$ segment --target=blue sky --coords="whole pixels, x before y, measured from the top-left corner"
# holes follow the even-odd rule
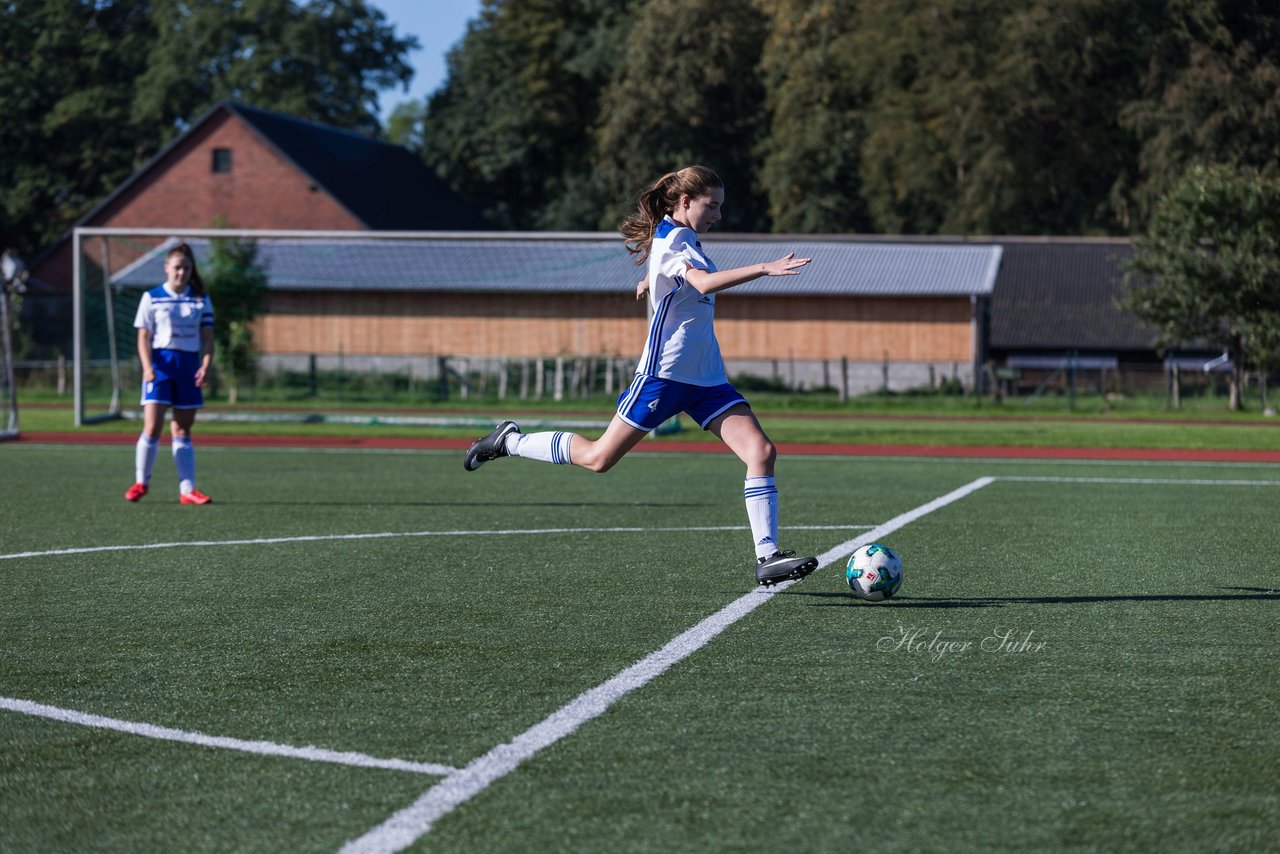
[[[409,61],[416,71],[407,93],[398,87],[381,93],[379,105],[381,117],[384,121],[397,104],[410,99],[422,99],[434,92],[444,81],[446,74],[445,58],[447,53],[465,34],[468,22],[479,16],[482,0],[371,0],[370,5],[381,10],[400,38],[411,33],[417,37],[421,47],[410,54]]]

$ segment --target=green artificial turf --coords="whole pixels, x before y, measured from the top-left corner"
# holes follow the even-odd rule
[[[907,577],[897,599],[871,606],[849,596],[837,561],[765,602],[684,659],[449,811],[417,843],[425,850],[779,851],[1266,850],[1280,833],[1280,734],[1273,725],[1278,688],[1273,651],[1280,582],[1274,535],[1280,466],[1066,464],[788,457],[778,465],[784,545],[820,554],[984,476],[997,479],[883,537],[903,555]],[[465,474],[457,454],[199,448],[200,487],[216,499],[207,507],[180,507],[167,454],[158,463],[152,493],[135,506],[119,497],[131,479],[132,449],[0,444],[0,578],[0,696],[191,732],[461,767],[521,733],[754,589],[740,465],[724,455],[646,455],[627,459],[608,476],[508,459]],[[0,710],[0,850],[335,850],[377,826],[440,781],[433,775],[326,764],[163,741]],[[141,545],[165,546],[12,557],[21,553]]]
[[[1148,413],[1138,417],[1112,415],[1047,416],[1027,413],[951,412],[838,412],[759,408],[759,417],[767,433],[777,443],[1132,448],[1177,449],[1280,450],[1280,420],[1254,413],[1200,420]],[[217,421],[213,416],[221,412],[256,413],[265,419],[283,414],[279,407],[269,413],[254,407],[214,406],[196,422],[195,434],[327,437],[431,438],[469,439],[484,433],[484,426],[510,417],[548,430],[567,422],[589,421],[599,426],[572,428],[589,436],[600,435],[612,414],[611,407],[530,408],[513,404],[506,409],[496,404],[466,409],[431,407],[349,411],[321,406],[306,407],[305,412],[363,418],[359,423],[324,423]],[[75,428],[71,408],[42,406],[23,408],[20,422],[25,433],[78,431],[85,435],[138,433],[139,420],[115,420]],[[652,441],[718,441],[682,415],[680,432],[656,436]],[[392,420],[399,415],[462,419],[465,424],[450,427],[397,425]]]

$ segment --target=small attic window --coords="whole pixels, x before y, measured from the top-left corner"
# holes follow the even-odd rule
[[[215,173],[229,173],[232,169],[232,153],[231,149],[225,148],[214,148],[212,154],[212,171]]]

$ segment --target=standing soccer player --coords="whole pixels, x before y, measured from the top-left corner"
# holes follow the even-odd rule
[[[795,276],[811,259],[788,256],[766,263],[719,271],[706,255],[697,236],[720,220],[725,188],[716,174],[704,166],[691,166],[661,177],[638,199],[638,209],[628,216],[620,228],[629,252],[637,256],[637,265],[648,262],[648,276],[637,288],[638,299],[647,293],[652,313],[648,334],[633,382],[619,397],[617,411],[602,437],[594,441],[570,432],[521,433],[513,421],[505,421],[470,447],[463,463],[468,472],[499,457],[514,456],[560,464],[572,464],[596,472],[608,471],[647,434],[682,411],[719,438],[746,464],[744,496],[756,553],[756,583],[770,585],[807,576],[817,568],[816,557],[798,557],[778,546],[778,494],[774,476],[776,450],[742,395],[729,383],[713,328],[715,293],[766,276]]]
[[[166,282],[144,293],[133,325],[138,329],[137,345],[143,376],[144,427],[135,449],[135,482],[124,495],[127,501],[136,502],[147,494],[167,408],[172,407],[171,445],[179,482],[179,503],[198,505],[211,503],[211,498],[196,489],[194,452],[190,434],[198,409],[203,407],[202,389],[214,354],[213,308],[201,282],[191,248],[184,241],[168,251],[165,257]]]

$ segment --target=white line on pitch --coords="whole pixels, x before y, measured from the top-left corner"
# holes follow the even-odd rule
[[[403,850],[429,831],[434,823],[545,748],[573,733],[583,724],[601,714],[628,693],[637,690],[707,644],[727,628],[772,598],[773,594],[798,582],[781,583],[770,590],[758,589],[744,595],[605,682],[584,693],[508,743],[499,745],[426,791],[418,800],[342,848],[342,852],[389,852]],[[891,520],[819,556],[819,569],[841,558],[853,548],[886,535],[991,483],[993,478],[983,477]]]
[[[354,752],[333,751],[312,746],[296,747],[264,741],[250,741],[186,731],[144,723],[128,721],[75,711],[14,698],[0,697],[0,708],[16,712],[90,727],[107,729],[155,739],[187,743],[263,755],[277,756],[358,767],[386,769],[441,776],[455,773],[458,769],[445,765],[374,757]]]
[[[698,527],[664,527],[656,528],[634,527],[560,528],[535,529],[386,532],[224,540],[175,542],[72,548],[0,554],[0,560],[22,558],[105,552],[219,546],[260,545],[341,540],[383,539],[405,537],[466,536],[502,536],[574,533],[631,533],[736,531],[747,530],[746,526],[702,526]],[[832,525],[828,526],[789,526],[796,529],[817,530],[842,530],[872,527],[868,525]]]

